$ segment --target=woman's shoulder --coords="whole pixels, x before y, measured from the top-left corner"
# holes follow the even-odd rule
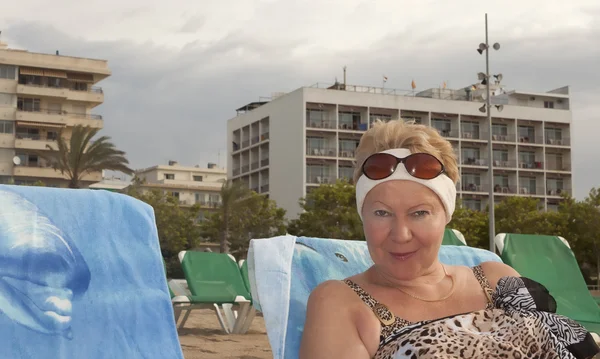
[[[497,285],[499,280],[504,277],[520,277],[520,274],[513,268],[501,262],[491,261],[487,261],[480,264],[482,270],[492,289],[495,289]]]

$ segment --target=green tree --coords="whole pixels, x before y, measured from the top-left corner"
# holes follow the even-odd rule
[[[274,201],[267,198],[254,192],[249,191],[244,197],[236,201],[226,212],[222,210],[210,214],[205,220],[200,223],[201,233],[203,238],[227,238],[227,249],[238,259],[245,258],[248,248],[250,240],[256,238],[266,238],[284,234],[286,229],[285,220],[285,210],[278,207]],[[224,220],[225,213],[227,216],[227,232],[226,237],[222,235],[225,227]]]
[[[566,220],[567,226],[567,232],[564,236],[568,241],[589,284],[590,282],[590,277],[599,275],[600,269],[600,236],[600,207],[599,194],[597,189],[593,188],[588,196],[582,201],[577,201],[573,198],[566,196],[559,207],[559,211]]]
[[[206,235],[213,234],[209,238],[219,238],[220,246],[220,253],[229,253],[229,237],[230,227],[229,223],[234,211],[239,208],[239,202],[243,201],[252,195],[252,191],[248,189],[244,183],[238,181],[234,182],[229,180],[224,182],[220,192],[221,200],[221,205],[219,209],[220,217],[220,225],[218,234],[207,230]]]
[[[69,178],[69,188],[80,188],[80,182],[83,176],[89,173],[105,170],[113,170],[122,172],[131,175],[134,171],[128,167],[128,161],[125,156],[125,152],[118,150],[110,141],[110,137],[102,136],[96,140],[92,140],[99,130],[92,128],[79,125],[73,127],[71,138],[68,140],[60,135],[57,140],[56,147],[51,145],[47,145],[48,151],[40,151],[38,155],[48,161],[53,168]]]
[[[496,233],[510,233],[539,234],[563,236],[567,235],[567,218],[560,213],[540,210],[538,206],[538,199],[530,197],[519,197],[513,196],[505,199],[497,205],[495,210],[496,224]]]
[[[469,246],[485,249],[489,249],[489,217],[487,212],[473,210],[463,206],[461,201],[457,199],[456,207],[451,222],[446,226],[449,228],[455,229],[461,232],[465,237]]]
[[[347,181],[339,180],[334,184],[320,185],[309,192],[305,198],[300,199],[300,205],[304,211],[300,214],[299,218],[291,221],[288,227],[288,232],[297,236],[306,236],[326,238],[332,238],[352,240],[364,240],[364,235],[361,221],[356,209],[355,191],[355,187]]]
[[[189,208],[181,207],[177,198],[160,190],[156,189],[144,193],[139,186],[140,182],[135,183],[124,191],[125,193],[142,201],[153,207],[158,234],[162,255],[167,265],[167,270],[170,277],[179,278],[183,277],[181,266],[178,259],[178,254],[180,251],[192,249],[196,247],[200,241],[201,232],[199,227],[196,223],[196,219],[200,211],[200,206],[193,206]]]

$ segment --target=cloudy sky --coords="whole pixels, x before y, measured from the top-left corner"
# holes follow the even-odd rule
[[[571,86],[573,113],[573,151],[575,195],[580,199],[594,186],[600,186],[600,73],[598,69],[600,62],[600,3],[596,0],[417,1],[399,0],[181,0],[176,1],[108,0],[54,0],[51,7],[43,0],[20,0],[18,6],[3,7],[0,17],[2,39],[12,47],[68,55],[107,59],[113,75],[101,83],[105,91],[105,103],[95,111],[105,117],[104,134],[111,136],[118,147],[126,151],[134,168],[141,168],[174,159],[187,166],[220,161],[221,166],[226,165],[226,122],[240,106],[276,92],[286,92],[319,82],[331,82],[342,74],[342,66],[348,65],[348,83],[379,86],[384,73],[389,79],[386,88],[408,89],[414,77],[419,89],[435,87],[446,81],[449,87],[463,87],[476,81],[476,73],[485,69],[484,58],[474,50],[484,38],[484,14],[488,11],[490,42],[501,42],[502,48],[491,55],[491,72],[504,74],[503,83],[509,88],[542,92],[566,85]]]

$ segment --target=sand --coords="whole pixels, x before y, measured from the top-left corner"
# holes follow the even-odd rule
[[[208,310],[193,310],[183,329],[179,329],[179,337],[185,359],[213,359],[230,358],[253,359],[272,359],[271,351],[267,336],[263,318],[258,312],[248,332],[242,335],[230,334],[226,334],[221,328],[218,322],[215,312],[207,309]]]

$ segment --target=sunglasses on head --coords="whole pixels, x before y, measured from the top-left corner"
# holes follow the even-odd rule
[[[376,153],[367,158],[362,167],[362,171],[365,176],[372,180],[379,180],[384,179],[392,175],[397,168],[398,164],[403,163],[408,173],[415,178],[427,180],[433,179],[445,172],[444,166],[435,156],[425,153],[417,153],[411,154],[403,158],[399,158],[389,153]]]

